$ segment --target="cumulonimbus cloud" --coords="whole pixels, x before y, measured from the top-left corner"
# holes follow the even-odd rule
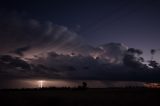
[[[12,54],[25,57],[26,58],[33,58],[34,56],[41,55],[45,55],[49,53],[47,52],[55,52],[59,54],[81,55],[86,56],[92,56],[96,58],[105,58],[105,60],[116,63],[119,63],[122,59],[123,52],[127,50],[127,49],[123,44],[117,43],[111,43],[103,45],[96,47],[89,45],[79,36],[74,32],[69,30],[67,27],[53,24],[52,22],[41,22],[37,20],[33,19],[27,18],[15,12],[8,12],[4,11],[6,12],[0,12],[0,54]]]
[[[75,79],[108,80],[124,80],[147,81],[159,81],[160,72],[156,70],[151,69],[147,66],[141,63],[135,55],[139,56],[142,52],[137,49],[128,49],[128,47],[123,44],[119,43],[109,43],[95,47],[83,42],[80,36],[74,32],[70,31],[67,27],[53,24],[52,22],[41,22],[37,20],[33,19],[29,19],[20,15],[16,13],[12,13],[0,12],[0,67],[0,74],[1,78],[38,78],[65,79]]]
[[[56,25],[51,22],[41,22],[37,20],[33,19],[29,19],[24,17],[17,13],[13,12],[8,13],[2,12],[0,12],[0,48],[1,54],[11,52],[22,56],[22,54],[26,54],[24,56],[35,54],[48,52],[49,51],[53,51],[57,52],[64,53],[64,54],[68,52],[79,50],[83,44],[82,43],[79,36],[77,36],[77,34],[69,30],[67,27],[63,26]]]
[[[122,61],[129,63],[128,64],[124,64],[102,63],[100,59],[94,59],[93,57],[89,56],[77,56],[61,55],[51,52],[53,53],[48,53],[48,55],[46,58],[42,57],[40,57],[36,59],[30,60],[30,63],[21,59],[17,57],[13,57],[8,55],[1,55],[0,58],[0,65],[1,63],[0,71],[0,75],[2,79],[23,79],[27,78],[34,79],[40,78],[47,79],[59,79],[64,80],[62,79],[79,80],[98,80],[127,81],[146,81],[150,82],[155,81],[160,81],[159,77],[160,73],[157,69],[152,69],[143,64],[138,61],[135,60],[136,57],[128,58],[128,54],[124,56],[127,58]]]

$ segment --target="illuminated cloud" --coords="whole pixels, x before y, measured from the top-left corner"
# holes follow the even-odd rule
[[[46,53],[50,51],[53,51],[61,53],[65,53],[73,51],[78,48],[77,52],[81,47],[82,41],[80,40],[81,38],[75,33],[69,30],[67,27],[63,26],[56,25],[51,22],[41,22],[37,20],[33,19],[29,19],[15,12],[5,13],[7,12],[0,12],[0,48],[1,54],[10,53],[15,53],[16,55],[25,56],[29,55],[30,56],[35,54]]]
[[[131,59],[129,64],[117,64],[100,62],[102,61],[99,58],[95,59],[93,57],[89,56],[77,56],[61,55],[51,52],[45,57],[41,57],[28,61],[28,62],[21,59],[17,57],[13,57],[8,55],[1,55],[0,58],[0,65],[1,65],[0,69],[0,73],[1,79],[58,79],[62,80],[66,79],[71,80],[100,80],[121,81],[142,81],[153,82],[160,81],[159,77],[160,73],[157,69],[152,69],[143,64],[138,61],[134,61],[134,59],[130,58],[127,59]]]
[[[111,63],[119,64],[122,63],[124,55],[128,48],[126,45],[119,43],[110,43],[103,45],[99,46],[99,47],[102,52],[98,57],[103,58],[101,59],[106,59],[107,60]]]
[[[128,47],[123,44],[119,43],[110,43],[94,47],[84,42],[81,37],[79,37],[77,33],[70,31],[67,27],[53,24],[52,22],[41,22],[37,20],[33,19],[29,19],[14,12],[6,13],[8,12],[0,12],[0,67],[0,78],[5,79],[23,79],[27,78],[34,79],[38,78],[51,79],[59,79],[88,80],[116,80],[139,81],[160,81],[159,77],[160,73],[157,69],[152,69],[141,63],[139,55],[143,53],[140,50],[132,48],[128,50]]]
[[[89,45],[76,33],[68,29],[67,27],[53,24],[52,22],[41,22],[37,20],[28,18],[16,12],[9,12],[3,11],[5,12],[0,12],[0,42],[0,54],[10,54],[18,56],[25,58],[34,58],[37,56],[45,56],[50,52],[54,52],[60,54],[70,55],[74,55],[91,56],[95,58],[99,58],[104,59],[104,62],[115,63],[120,63],[122,62],[123,54],[126,50],[128,48],[124,45],[119,43],[111,43],[103,45],[96,47]]]

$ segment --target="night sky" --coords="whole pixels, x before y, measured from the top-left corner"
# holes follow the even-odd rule
[[[63,82],[63,80],[70,80],[70,83],[79,80],[94,80],[97,84],[105,83],[106,80],[115,81],[131,81],[154,82],[159,82],[160,80],[159,52],[160,38],[160,1],[156,0],[81,0],[48,0],[44,1],[10,0],[6,0],[0,2],[0,78],[0,82],[3,83],[2,86],[13,86],[10,81],[16,80],[59,80]],[[154,48],[152,55],[149,51]],[[7,81],[8,85],[5,85]],[[24,84],[18,84],[22,86]]]

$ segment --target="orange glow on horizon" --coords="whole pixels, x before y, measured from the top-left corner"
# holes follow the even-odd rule
[[[160,83],[148,83],[144,84],[144,87],[151,88],[160,88]]]

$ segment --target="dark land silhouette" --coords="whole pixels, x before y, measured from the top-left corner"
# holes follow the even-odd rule
[[[13,106],[159,106],[160,104],[159,100],[160,96],[160,89],[146,88],[135,87],[135,88],[130,87],[126,88],[91,88],[85,89],[81,88],[80,90],[77,86],[77,88],[68,88],[70,87],[58,88],[53,87],[49,88],[45,88],[39,89],[41,88],[29,89],[13,89],[1,90],[0,93],[1,106],[6,106],[4,105]]]

